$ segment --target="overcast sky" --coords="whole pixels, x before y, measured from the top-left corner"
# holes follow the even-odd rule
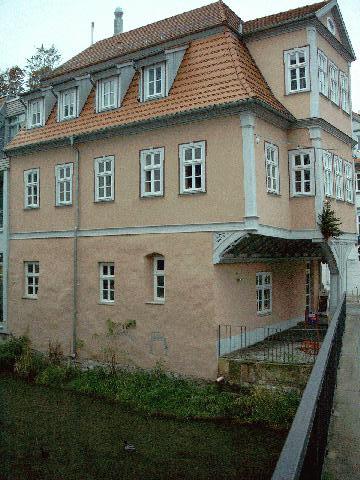
[[[0,70],[16,64],[24,66],[26,58],[30,57],[42,43],[47,47],[54,43],[62,55],[63,62],[90,45],[90,22],[95,21],[95,41],[111,36],[113,32],[113,12],[118,5],[124,9],[124,31],[132,29],[210,3],[212,0],[158,0],[154,1],[144,0],[0,0]],[[314,2],[310,0],[224,0],[243,20],[247,20],[294,8]],[[360,0],[338,0],[356,55],[360,58],[360,29],[359,24]],[[360,60],[356,60],[352,67],[353,110],[360,111]]]

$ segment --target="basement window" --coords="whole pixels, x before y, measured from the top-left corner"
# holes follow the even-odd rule
[[[24,262],[25,276],[25,297],[30,298],[38,298],[39,280],[39,262],[30,261],[32,262]]]
[[[114,297],[115,291],[115,276],[114,263],[100,263],[100,302],[107,304],[116,302]]]
[[[266,314],[271,313],[272,309],[272,274],[269,272],[260,272],[256,274],[256,285],[257,307],[257,314]]]

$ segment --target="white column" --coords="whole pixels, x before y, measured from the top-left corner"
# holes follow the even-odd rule
[[[314,170],[315,176],[315,214],[316,226],[318,221],[318,215],[322,212],[324,199],[325,199],[324,188],[323,168],[322,151],[322,146],[321,129],[318,127],[309,127],[309,134],[311,141],[312,146],[314,147],[315,155],[315,166]]]
[[[317,32],[315,26],[310,26],[306,28],[307,32],[307,40],[309,45],[310,57],[309,61],[310,69],[310,79],[311,89],[309,97],[310,99],[310,117],[315,118],[320,118],[319,95],[318,68],[317,43]]]
[[[245,212],[244,219],[246,228],[256,228],[258,220],[256,188],[256,170],[255,147],[255,134],[254,130],[255,122],[255,117],[253,113],[249,112],[244,112],[240,114],[240,121],[242,129],[242,153],[244,177],[243,182],[245,202]]]
[[[334,314],[338,306],[340,300],[339,289],[339,274],[337,273],[331,273],[330,271],[330,290],[329,307],[329,311],[331,316]]]

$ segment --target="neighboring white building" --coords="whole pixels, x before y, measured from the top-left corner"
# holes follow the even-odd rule
[[[353,128],[353,136],[357,143],[354,147],[353,154],[355,161],[355,179],[356,199],[355,203],[356,209],[356,216],[359,239],[360,239],[360,112],[358,113],[353,112],[352,116]],[[351,295],[360,295],[360,246],[354,246],[348,258],[347,267],[347,292]]]

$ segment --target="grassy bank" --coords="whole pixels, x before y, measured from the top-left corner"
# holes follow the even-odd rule
[[[166,374],[159,369],[150,372],[141,370],[131,372],[118,370],[112,372],[104,368],[100,368],[84,371],[71,365],[64,365],[56,349],[50,349],[49,354],[45,356],[33,351],[30,347],[29,341],[25,338],[11,339],[0,345],[0,371],[11,372],[31,382],[43,385],[70,390],[115,401],[130,410],[151,415],[170,416],[181,419],[211,419],[222,418],[250,424],[261,424],[275,428],[289,428],[297,408],[299,400],[297,394],[259,388],[254,388],[245,393],[237,393],[219,390],[218,385],[200,384],[188,379],[180,378]]]

